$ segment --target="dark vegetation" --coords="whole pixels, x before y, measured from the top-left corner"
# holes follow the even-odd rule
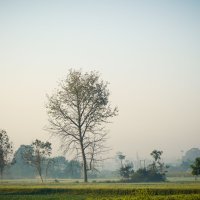
[[[17,151],[14,154],[13,158],[11,160],[12,152],[12,145],[6,132],[4,130],[1,137],[6,139],[0,141],[6,141],[1,143],[1,152],[6,151],[3,153],[1,153],[0,165],[3,167],[2,174],[6,178],[16,178],[20,179],[25,178],[31,178],[40,177],[42,181],[51,178],[55,180],[55,183],[59,179],[69,178],[72,179],[77,179],[82,178],[82,163],[78,160],[68,160],[62,156],[55,157],[51,157],[51,143],[35,140],[32,144],[28,145],[21,145]],[[108,170],[96,171],[92,171],[88,173],[88,177],[93,179],[104,178],[111,179],[116,178],[119,174],[122,178],[120,182],[158,182],[166,180],[166,171],[171,169],[169,168],[162,161],[161,156],[163,152],[162,151],[154,150],[151,154],[153,160],[149,165],[145,166],[145,165],[135,170],[133,162],[125,160],[126,156],[121,153],[116,154],[120,164],[119,172]],[[191,164],[185,169],[189,169],[195,177],[196,180],[200,173],[200,159],[198,156],[194,161],[190,161]],[[179,167],[181,168],[186,161],[183,160],[181,165]],[[106,181],[111,183],[118,182],[117,180],[113,181]]]
[[[134,167],[132,162],[126,161],[126,163],[123,162],[125,158],[126,157],[122,154],[119,154],[118,152],[117,156],[120,161],[121,165],[119,172],[122,178],[122,182],[156,182],[165,181],[166,179],[166,170],[167,166],[162,162],[161,161],[161,156],[163,152],[161,151],[155,150],[151,152],[151,156],[153,157],[153,162],[146,167],[140,168],[138,170],[134,171]]]
[[[196,180],[197,180],[198,175],[199,177],[200,171],[200,157],[197,157],[194,162],[191,166],[192,170],[192,174],[194,175]]]
[[[82,187],[62,188],[42,188],[44,187],[36,188],[30,188],[32,187],[26,188],[17,188],[19,187],[6,189],[2,188],[0,190],[1,195],[30,195],[34,195],[55,194],[59,194],[64,193],[76,195],[77,194],[84,194],[91,195],[89,194],[98,195],[103,195],[101,194],[108,195],[133,195],[138,193],[138,191],[141,191],[141,188],[121,188],[115,187],[111,188],[106,186],[102,188],[101,187],[94,187],[90,186],[92,187]],[[175,188],[166,187],[162,188],[156,187],[154,188],[150,188],[147,190],[150,194],[155,195],[164,195],[185,194],[200,194],[200,189],[198,188],[183,188],[173,187]]]
[[[10,161],[11,160],[11,156],[13,152],[13,150],[12,143],[10,141],[6,131],[4,130],[0,130],[0,173],[1,179],[3,179],[3,175],[5,170],[8,166],[12,164]]]

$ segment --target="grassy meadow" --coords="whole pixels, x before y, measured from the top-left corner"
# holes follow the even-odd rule
[[[51,199],[76,200],[80,199],[81,200],[107,200],[137,200],[141,199],[148,200],[183,200],[181,199],[190,200],[200,200],[200,182],[188,181],[179,181],[162,183],[134,184],[107,183],[87,183],[87,184],[76,181],[77,182],[62,180],[58,183],[53,182],[53,180],[49,180],[42,184],[35,180],[6,180],[0,183],[0,200],[16,200],[20,199],[24,200],[28,199],[33,200],[31,199],[42,200]]]

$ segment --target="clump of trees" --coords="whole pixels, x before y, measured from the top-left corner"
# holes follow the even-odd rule
[[[47,176],[55,179],[64,178],[77,179],[81,178],[82,167],[80,162],[76,160],[66,160],[66,158],[62,156],[58,156],[53,158],[54,162],[53,165],[50,166],[48,172],[49,176]]]
[[[122,163],[122,165],[120,168],[119,172],[121,176],[124,179],[121,181],[126,182],[156,182],[165,181],[166,179],[166,170],[167,166],[161,161],[161,156],[163,152],[158,150],[153,150],[150,155],[152,156],[153,160],[153,162],[146,167],[144,165],[144,168],[139,168],[138,170],[134,171],[133,168],[133,164],[130,162]],[[124,159],[126,158],[121,156],[119,156]]]
[[[4,130],[0,130],[0,171],[1,179],[3,179],[3,174],[7,166],[11,165],[11,156],[13,152],[12,142],[10,140],[8,136],[6,131]]]
[[[124,178],[124,179],[128,179],[132,177],[130,176],[132,176],[134,172],[133,167],[133,163],[127,160],[125,160],[126,156],[121,152],[118,152],[117,154],[117,158],[120,162],[120,167],[119,172],[120,176]]]
[[[49,131],[60,138],[62,142],[62,146],[66,151],[75,152],[78,159],[80,156],[83,167],[84,182],[88,182],[88,171],[95,170],[97,163],[103,159],[101,154],[105,153],[106,149],[105,143],[107,134],[104,128],[104,124],[109,122],[108,119],[116,116],[118,112],[116,107],[112,109],[109,102],[109,95],[108,84],[100,79],[99,73],[92,71],[89,73],[84,73],[80,70],[70,70],[67,77],[60,83],[59,87],[55,93],[48,97],[47,111],[49,118]]]
[[[10,167],[9,172],[7,175],[8,178],[34,178],[35,176],[35,168],[31,165],[30,165],[24,160],[23,155],[24,155],[27,148],[27,146],[29,146],[31,149],[30,145],[26,145],[22,145],[15,151],[12,162],[14,164]]]
[[[192,172],[192,176],[193,174],[195,176],[195,180],[197,180],[197,179],[200,174],[200,157],[197,157],[194,162],[191,166],[192,170],[191,174]]]
[[[187,151],[185,153],[182,158],[182,162],[180,166],[178,167],[178,171],[190,171],[191,167],[191,165],[195,162],[196,158],[200,157],[200,149],[198,148],[192,148]]]
[[[51,157],[47,155],[43,156],[39,155],[41,156],[41,158],[39,162],[37,162],[38,158],[36,158],[35,154],[31,145],[21,145],[16,151],[14,154],[12,161],[11,160],[12,165],[10,164],[6,171],[5,176],[7,178],[34,178],[38,176],[40,177],[38,170],[39,168],[43,181],[47,178],[55,179],[64,178],[71,178],[69,179],[81,178],[82,174],[82,168],[81,163],[77,160],[68,160],[64,157],[63,156]]]
[[[10,178],[34,178],[38,175],[43,183],[44,177],[47,178],[81,178],[82,167],[80,162],[76,160],[66,160],[66,158],[62,156],[55,157],[51,158],[52,151],[51,142],[44,142],[37,139],[29,145],[21,145],[16,151],[13,157],[13,147],[7,134],[5,130],[0,130],[0,164],[1,180],[3,177]]]
[[[193,165],[195,161],[196,158],[200,157],[200,149],[198,148],[190,148],[189,150],[185,151],[185,153],[183,154],[184,151],[180,151],[182,152],[182,157],[180,161],[179,159],[179,162],[169,164],[170,166],[169,170],[168,171],[168,176],[174,177],[187,176],[187,177],[191,176],[191,169],[192,171],[191,165]]]

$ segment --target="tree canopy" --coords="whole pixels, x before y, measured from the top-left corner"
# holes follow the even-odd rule
[[[195,177],[196,180],[197,178],[200,174],[200,157],[197,157],[194,162],[191,166],[192,170],[192,175],[196,176]]]
[[[62,81],[61,81],[57,90],[54,94],[48,97],[47,111],[50,125],[48,130],[52,133],[61,138],[63,148],[67,151],[76,152],[77,157],[82,157],[84,177],[84,181],[87,182],[87,171],[90,170],[95,169],[95,164],[102,159],[101,155],[105,150],[106,134],[104,124],[109,122],[108,119],[117,115],[118,112],[116,107],[112,109],[109,102],[109,95],[108,84],[100,79],[100,75],[94,71],[88,73],[84,73],[80,70],[70,70],[66,78]]]
[[[42,173],[44,169],[43,170],[44,163],[46,164],[45,168],[46,174],[47,176],[47,169],[49,166],[49,161],[51,161],[52,160],[48,159],[52,152],[51,143],[47,141],[48,142],[43,142],[37,139],[35,141],[30,144],[32,145],[26,145],[23,154],[23,158],[25,162],[26,162],[35,168],[38,173],[40,177],[42,182],[43,182],[43,178]]]
[[[12,143],[10,141],[6,131],[4,130],[0,130],[0,168],[1,180],[3,177],[3,173],[5,169],[5,167],[9,165],[10,163],[11,156],[10,158],[11,154],[12,156],[13,150]]]

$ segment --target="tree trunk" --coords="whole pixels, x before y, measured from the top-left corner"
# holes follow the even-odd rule
[[[37,167],[38,173],[43,184],[43,182],[42,173],[41,168],[40,166]]]
[[[82,155],[83,165],[84,180],[84,182],[88,182],[87,171],[87,162],[85,153],[85,149],[84,148],[82,135],[81,132],[82,134],[81,128],[81,124],[80,111],[78,107],[78,112],[79,118],[78,122],[79,126],[78,125],[80,139],[80,143]]]
[[[88,182],[87,171],[87,165],[85,155],[83,155],[83,163],[84,177],[84,182]]]
[[[50,163],[50,160],[48,160],[48,161],[45,172],[45,177],[47,180],[48,171]]]
[[[43,184],[43,180],[41,171],[39,171],[39,175],[42,182]]]
[[[2,167],[0,171],[1,177],[1,183],[3,179],[3,169]]]
[[[43,179],[41,174],[40,173],[40,178],[43,184]]]
[[[120,162],[121,160],[121,168],[123,168],[123,164],[121,159]]]
[[[84,175],[83,173],[84,177],[84,182],[88,182],[87,171],[87,163],[85,153],[83,146],[82,140],[80,143],[81,143],[82,158],[83,160],[83,171]]]

